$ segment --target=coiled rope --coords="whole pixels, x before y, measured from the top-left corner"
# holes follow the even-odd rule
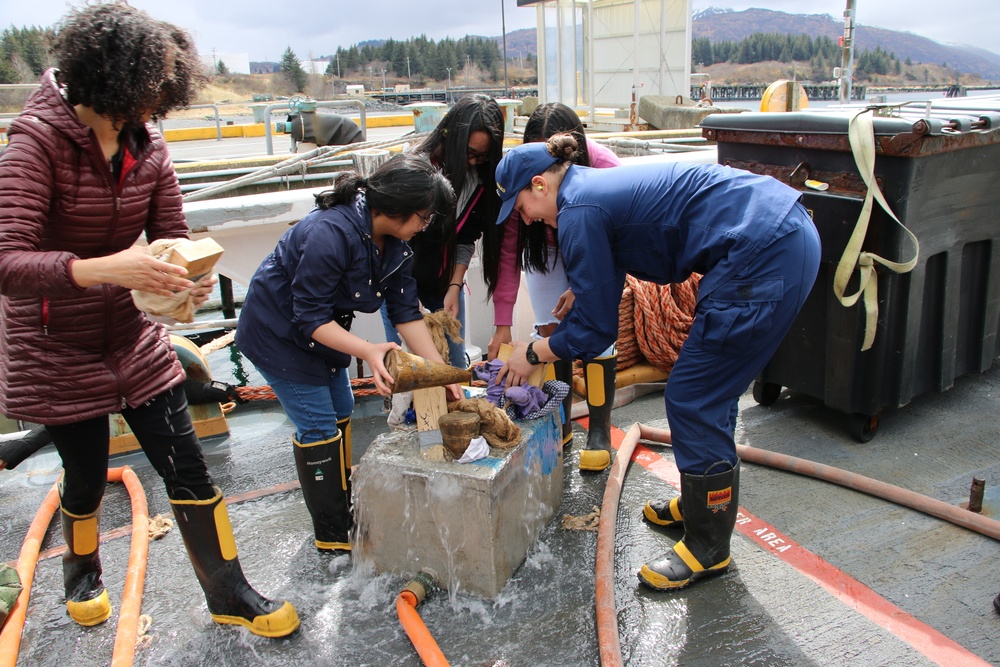
[[[235,387],[240,397],[248,401],[259,400],[276,400],[278,399],[269,385],[261,385],[259,386],[245,386]],[[377,396],[378,392],[376,388],[372,377],[356,378],[350,380],[353,394],[357,397],[366,396]]]
[[[700,276],[695,274],[682,283],[663,285],[647,282],[628,276],[619,310],[619,329],[617,370],[624,370],[644,360],[656,368],[669,373],[688,334],[695,314]]]

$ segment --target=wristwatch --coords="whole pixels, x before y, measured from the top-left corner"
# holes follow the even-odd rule
[[[539,358],[537,354],[533,349],[534,340],[530,343],[529,343],[526,349],[526,359],[530,365],[538,365],[542,363]]]

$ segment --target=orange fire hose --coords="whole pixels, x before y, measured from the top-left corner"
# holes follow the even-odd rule
[[[133,664],[138,634],[141,606],[148,555],[149,538],[147,501],[140,481],[129,466],[108,469],[108,481],[123,481],[129,493],[132,511],[132,528],[129,560],[118,620],[115,643],[112,659],[112,667],[128,667]]]
[[[743,461],[791,472],[823,480],[885,500],[936,517],[1000,541],[1000,522],[977,513],[909,490],[852,472],[800,458],[744,445],[736,445],[737,453]],[[641,426],[641,438],[655,442],[670,444],[670,430]]]
[[[22,590],[0,633],[0,667],[13,667],[17,662],[24,622],[40,546],[52,517],[59,506],[59,493],[57,484],[53,484],[38,510],[28,530],[20,552],[16,566],[22,585]]]
[[[421,659],[426,667],[448,667],[449,663],[433,637],[429,632],[416,609],[424,594],[417,595],[424,588],[419,586],[417,593],[413,589],[414,582],[410,582],[407,588],[400,592],[396,599],[397,614],[402,626]]]
[[[614,559],[615,537],[619,502],[625,474],[640,436],[640,424],[634,424],[626,434],[619,448],[610,472],[602,502],[600,523],[598,529],[595,572],[596,616],[601,667],[621,667],[623,663],[617,621],[617,608],[615,600],[615,581]]]
[[[108,482],[124,482],[130,494],[133,516],[132,539],[129,562],[120,610],[112,663],[113,667],[126,667],[133,664],[148,551],[148,510],[145,495],[137,476],[128,466],[108,469]],[[17,661],[28,602],[41,543],[54,514],[59,507],[58,484],[54,484],[46,496],[27,532],[16,566],[22,585],[22,590],[0,634],[0,667],[14,667]]]

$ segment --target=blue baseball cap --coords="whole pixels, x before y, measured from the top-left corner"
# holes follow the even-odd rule
[[[533,177],[542,173],[558,161],[547,150],[545,142],[533,142],[515,147],[509,150],[500,162],[496,170],[497,193],[503,203],[496,224],[502,224],[510,217],[518,194],[521,190],[529,186]]]

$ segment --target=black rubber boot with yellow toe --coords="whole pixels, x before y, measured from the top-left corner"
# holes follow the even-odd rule
[[[351,495],[350,472],[350,423],[348,418],[342,427],[338,421],[338,434],[332,438],[320,441],[303,443],[293,439],[296,468],[306,506],[311,516],[314,528],[315,544],[320,551],[350,551],[353,522],[350,503]]]
[[[683,522],[683,512],[682,508],[681,497],[679,496],[669,499],[648,501],[644,507],[643,512],[644,518],[653,524],[664,527],[680,527]]]
[[[213,498],[199,500],[187,489],[179,488],[174,490],[175,495],[187,496],[192,499],[170,498],[173,513],[199,582],[205,594],[210,614],[215,623],[241,625],[256,635],[273,638],[288,636],[300,626],[295,608],[288,602],[271,600],[259,594],[246,580],[239,561],[233,533],[225,503],[220,490],[216,486]]]
[[[705,475],[681,474],[681,494],[684,511],[684,537],[660,559],[644,565],[638,574],[641,583],[658,590],[670,590],[683,588],[703,578],[724,572],[730,564],[730,542],[738,511],[739,460],[734,467],[724,460],[710,466]],[[723,467],[723,472],[713,473]]]
[[[573,400],[573,361],[568,361],[558,360],[551,363],[550,367],[553,371],[553,377],[546,377],[545,380],[554,379],[567,384],[570,390],[563,400],[562,407],[563,414],[562,431],[562,444],[565,447],[572,443],[573,433],[571,413]]]
[[[112,610],[108,595],[102,580],[102,568],[99,553],[99,537],[100,507],[92,513],[76,515],[61,507],[61,523],[67,549],[63,556],[63,571],[67,610],[72,620],[83,626],[94,626],[104,622],[110,617]]]
[[[585,449],[580,452],[579,467],[581,471],[600,472],[611,466],[611,414],[615,397],[617,353],[605,357],[601,357],[584,362],[584,374],[589,412],[589,426]]]

